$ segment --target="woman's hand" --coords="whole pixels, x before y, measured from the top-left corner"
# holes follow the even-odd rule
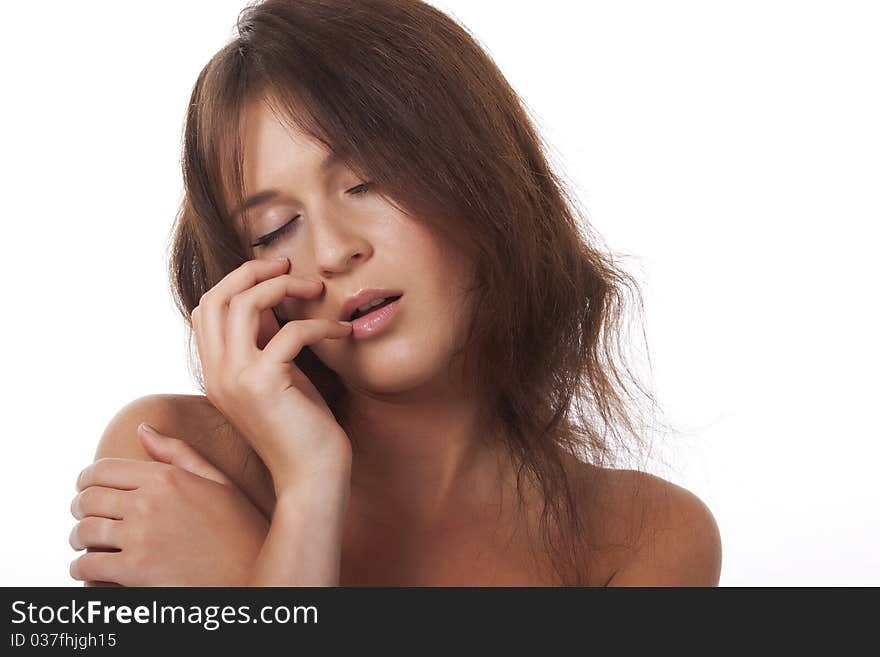
[[[120,550],[87,552],[71,563],[70,574],[76,580],[118,583],[125,586],[242,586],[247,584],[269,528],[269,522],[230,480],[184,441],[151,432],[142,424],[138,433],[148,453],[160,462],[110,458],[100,459],[83,470],[77,482],[78,493],[71,505],[71,512],[79,521],[70,534],[70,544],[76,551],[87,548]]]
[[[289,260],[282,258],[275,260],[258,259],[249,261],[230,273],[202,296],[191,317],[205,380],[206,396],[249,442],[271,472],[277,495],[300,483],[344,476],[350,469],[352,445],[318,391],[293,361],[303,347],[327,338],[338,339],[350,334],[351,324],[328,319],[293,320],[279,329],[271,310],[288,296],[307,298],[319,295],[324,283],[288,274]]]

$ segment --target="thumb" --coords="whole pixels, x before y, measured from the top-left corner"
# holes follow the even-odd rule
[[[185,441],[161,434],[144,421],[138,427],[138,434],[142,443],[149,454],[155,460],[182,468],[198,476],[209,479],[221,484],[232,484],[226,476]]]

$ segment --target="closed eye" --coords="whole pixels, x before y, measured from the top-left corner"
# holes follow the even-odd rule
[[[294,223],[301,215],[296,215],[281,227],[261,237],[250,246],[255,247],[267,246],[286,233],[292,228]]]
[[[359,195],[364,193],[372,187],[373,183],[371,182],[366,182],[361,184],[360,184],[355,187],[351,188],[347,193],[354,195]],[[360,191],[353,191],[358,190]]]
[[[282,226],[275,230],[257,239],[251,246],[254,248],[267,246],[286,234],[293,228],[295,222],[302,215],[296,215]],[[373,182],[366,182],[347,190],[347,193],[353,195],[362,195],[372,187]]]

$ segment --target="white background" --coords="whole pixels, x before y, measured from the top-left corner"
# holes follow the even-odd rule
[[[607,2],[458,0],[434,3],[456,15],[483,43],[536,117],[556,162],[573,182],[595,228],[644,283],[646,328],[656,388],[672,422],[687,435],[667,440],[664,476],[698,494],[715,513],[723,538],[722,585],[880,585],[877,464],[878,321],[875,254],[880,216],[880,17],[877,3],[840,1]],[[66,571],[75,554],[67,544],[75,476],[92,458],[99,435],[120,406],[143,394],[198,392],[186,369],[183,324],[172,305],[165,269],[170,231],[181,193],[180,136],[188,96],[200,68],[230,37],[241,1],[11,3],[3,9],[2,68],[2,194],[7,253],[2,262],[3,457],[0,464],[2,518],[1,585],[75,585]]]

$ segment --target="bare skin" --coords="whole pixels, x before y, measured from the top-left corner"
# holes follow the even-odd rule
[[[456,521],[415,524],[404,516],[376,515],[376,505],[354,487],[345,524],[339,584],[343,586],[379,585],[472,586],[551,586],[559,583],[534,528],[537,505],[533,504],[525,524],[499,506],[481,511],[464,506],[448,507],[446,516]],[[661,479],[632,471],[600,469],[572,461],[577,476],[597,477],[601,496],[585,501],[584,510],[596,548],[588,552],[589,585],[680,586],[712,586],[718,583],[721,556],[718,529],[709,511],[692,493]],[[271,474],[255,453],[203,395],[153,395],[132,402],[113,419],[99,445],[95,458],[117,457],[150,461],[151,457],[136,436],[138,424],[145,420],[165,434],[181,437],[246,495],[260,514],[269,520],[276,505]]]
[[[538,513],[543,503],[536,491],[525,491],[524,514],[515,514],[515,470],[497,441],[487,445],[477,423],[482,398],[455,358],[468,317],[477,311],[468,292],[476,265],[442,235],[408,215],[309,136],[285,123],[259,98],[246,107],[242,133],[246,190],[271,192],[236,225],[254,253],[204,294],[190,315],[205,379],[206,397],[158,395],[134,401],[109,424],[93,464],[80,477],[72,547],[117,547],[119,553],[92,556],[71,566],[74,578],[146,585],[181,581],[223,585],[451,584],[553,584],[556,580],[539,540]],[[591,583],[715,583],[720,556],[714,520],[695,496],[662,480],[630,472],[595,469],[569,459],[571,476],[599,493],[580,502],[589,538]],[[344,302],[365,289],[398,290],[403,297],[392,326],[382,333],[354,338]],[[345,383],[346,428],[342,428],[309,378],[295,366],[294,358],[305,345]],[[165,435],[152,441],[137,432],[143,420]]]

